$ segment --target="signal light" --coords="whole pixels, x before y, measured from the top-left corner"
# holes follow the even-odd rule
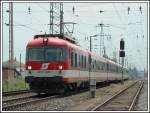
[[[120,50],[119,53],[120,58],[121,57],[125,57],[125,51],[124,50]]]
[[[125,40],[121,39],[120,44],[120,50],[124,50],[124,41]]]

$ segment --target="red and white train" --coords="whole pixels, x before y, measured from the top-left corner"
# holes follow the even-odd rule
[[[67,40],[61,39],[54,35],[37,35],[34,39],[27,44],[26,51],[26,74],[25,81],[30,84],[30,89],[38,93],[44,93],[63,92],[68,89],[72,90],[76,89],[80,87],[89,87],[89,56],[91,55],[92,60],[91,61],[91,74],[90,79],[92,79],[96,81],[96,83],[110,81],[116,80],[120,80],[122,79],[121,74],[121,65],[114,62],[105,58],[99,56],[86,50]],[[124,79],[128,79],[127,69],[124,68]]]

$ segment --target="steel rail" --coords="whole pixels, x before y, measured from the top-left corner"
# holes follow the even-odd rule
[[[24,101],[23,100],[32,98],[36,96],[36,94],[32,95],[23,97],[15,98],[2,101],[2,104],[7,104],[8,103],[9,104],[15,101],[22,101],[20,100]]]
[[[139,89],[138,90],[130,106],[128,110],[129,111],[131,111],[133,109],[137,99],[138,98],[141,91],[143,87],[144,82],[142,82]]]
[[[103,106],[109,102],[113,99],[115,98],[122,93],[131,87],[135,85],[138,81],[136,81],[130,85],[122,90],[120,91],[116,94],[109,98],[101,104],[97,106],[92,109],[91,110],[91,111],[95,111],[99,108]]]
[[[2,96],[8,96],[20,94],[25,93],[32,92],[29,90],[21,90],[17,91],[12,91],[6,92],[2,92]]]
[[[53,98],[60,97],[58,95],[56,96],[52,96],[44,98],[40,98],[40,100],[38,97],[38,99],[26,101],[27,102],[18,103],[11,105],[2,107],[3,112],[4,111],[9,110],[16,108],[25,106],[31,104],[36,103],[40,101],[40,102],[43,101],[50,99],[55,99]]]

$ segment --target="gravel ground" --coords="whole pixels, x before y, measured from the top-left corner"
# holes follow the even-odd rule
[[[148,109],[148,83],[149,82],[145,81],[143,88],[141,91],[140,95],[135,108],[134,110],[141,111],[147,111]]]
[[[92,99],[89,96],[89,92],[86,92],[70,96],[66,97],[62,97],[58,98],[48,101],[48,100],[44,102],[38,103],[31,106],[26,106],[21,108],[15,109],[18,111],[49,111],[85,111],[89,110],[95,106],[96,105],[103,102],[105,100],[109,97],[111,96],[122,89],[122,88],[127,86],[133,82],[134,81],[127,81],[123,84],[125,85],[121,85],[120,83],[116,84],[112,84],[109,86],[97,89],[96,92],[96,98]]]

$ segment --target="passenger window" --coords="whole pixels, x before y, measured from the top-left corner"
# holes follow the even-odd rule
[[[86,57],[85,55],[84,64],[85,69],[86,67]]]
[[[72,51],[71,53],[71,67],[75,66],[74,65],[74,56]]]
[[[75,67],[77,67],[77,53],[75,53]]]

